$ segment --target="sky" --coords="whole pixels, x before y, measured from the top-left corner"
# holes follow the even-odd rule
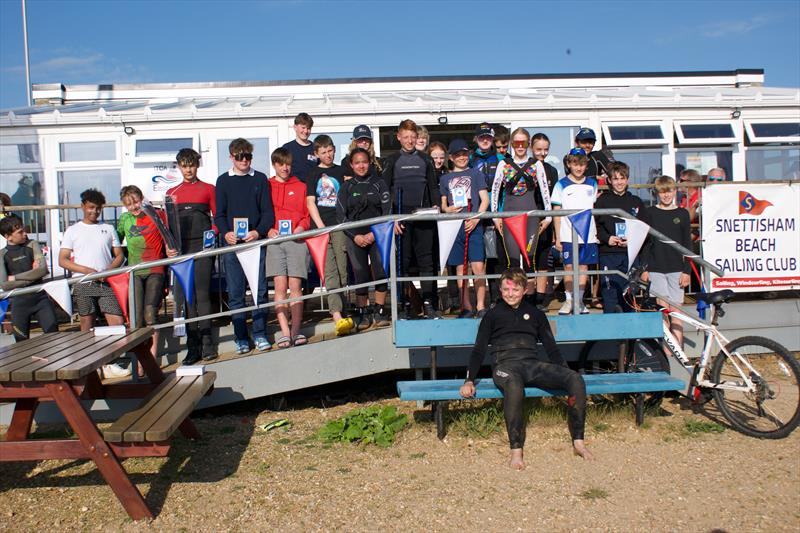
[[[84,84],[325,79],[344,77],[688,71],[764,68],[766,86],[800,88],[800,1],[578,1],[564,2],[483,0],[419,1],[348,1],[276,0],[272,1],[152,0],[57,1],[27,0],[28,35],[32,83]],[[0,0],[0,109],[26,106],[21,0]]]

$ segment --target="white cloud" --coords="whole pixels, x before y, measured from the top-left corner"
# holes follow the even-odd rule
[[[700,31],[703,36],[710,38],[718,38],[745,34],[751,32],[768,24],[769,18],[765,16],[757,16],[747,20],[728,20],[720,21],[704,26]]]
[[[153,78],[147,67],[126,62],[118,58],[108,57],[102,53],[91,50],[70,50],[64,48],[50,51],[53,55],[41,61],[31,64],[31,77],[33,83],[93,83],[128,82],[132,83],[149,81]],[[0,70],[3,74],[15,77],[24,76],[24,65],[14,65],[5,67]]]

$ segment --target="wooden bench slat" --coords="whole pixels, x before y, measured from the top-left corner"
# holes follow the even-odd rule
[[[11,371],[21,367],[21,362],[30,360],[31,355],[35,355],[46,348],[48,343],[52,342],[59,334],[55,333],[46,334],[12,345],[15,350],[0,355],[0,380],[5,381],[10,381],[10,377]],[[81,333],[73,334],[73,338]]]
[[[32,381],[35,379],[42,381],[51,381],[55,379],[55,371],[51,378],[41,379],[41,371],[45,369],[58,368],[68,363],[71,357],[78,351],[90,352],[98,348],[100,339],[96,339],[90,334],[77,341],[71,339],[56,343],[51,343],[46,351],[34,354],[40,359],[30,359],[29,363],[16,369],[11,372],[11,381]]]
[[[659,338],[663,336],[663,320],[660,313],[641,312],[643,313],[627,313],[593,314],[574,316],[547,316],[556,341],[563,342],[650,338]],[[447,319],[445,320],[398,320],[395,325],[395,343],[397,347],[466,346],[474,345],[480,319]]]
[[[40,344],[35,348],[24,350],[25,355],[16,360],[16,362],[5,367],[4,372],[0,373],[0,379],[6,378],[7,381],[29,381],[33,380],[32,370],[60,361],[69,356],[69,350],[64,346],[89,345],[92,341],[91,335],[78,333],[73,335],[69,335],[67,340],[49,339],[46,343]]]
[[[126,414],[104,431],[104,438],[109,442],[155,442],[167,440],[194,408],[216,379],[216,372],[207,372],[201,376],[190,376],[178,377],[172,374],[153,391],[150,396],[143,401],[137,409]]]
[[[681,390],[685,387],[684,382],[663,372],[642,372],[640,373],[592,374],[583,376],[586,384],[587,395],[600,394],[635,393]],[[458,392],[464,380],[423,380],[419,381],[402,381],[397,384],[398,391],[401,400],[421,400],[438,401],[463,399]],[[502,392],[496,387],[491,379],[476,380],[476,398],[502,398]],[[525,397],[539,397],[566,396],[566,391],[554,389],[543,389],[535,387],[525,387]]]

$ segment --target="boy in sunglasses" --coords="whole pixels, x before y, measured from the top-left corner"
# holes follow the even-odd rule
[[[215,222],[225,245],[230,246],[265,238],[268,230],[274,225],[274,212],[267,175],[252,168],[253,146],[247,139],[237,138],[230,143],[229,150],[232,168],[218,177],[216,185],[216,205]],[[231,310],[245,308],[245,294],[247,282],[243,269],[235,253],[222,254],[225,269],[229,306]],[[232,315],[237,355],[251,351],[247,329],[245,312]],[[266,337],[266,312],[260,309],[253,312],[253,338],[257,351],[269,350],[271,346]],[[265,249],[261,247],[258,273],[260,277],[257,294],[252,299],[258,304],[266,303],[267,283],[264,274]]]

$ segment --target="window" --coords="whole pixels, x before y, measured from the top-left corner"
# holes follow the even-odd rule
[[[628,146],[663,145],[668,143],[665,137],[660,123],[640,123],[636,124],[608,123],[602,126],[607,146]]]
[[[574,145],[574,139],[581,126],[566,126],[564,127],[524,127],[532,136],[536,133],[544,133],[549,138],[551,143],[548,157],[546,158],[546,162],[554,166],[558,170],[560,178],[566,175],[563,163],[563,158]]]
[[[732,122],[706,123],[683,123],[675,122],[675,129],[679,144],[719,144],[736,143],[740,141],[735,133]]]
[[[144,157],[148,159],[158,159],[164,161],[173,161],[178,151],[183,148],[193,148],[193,138],[188,137],[186,138],[160,139],[140,139],[136,140],[136,148],[135,155],[137,158]]]
[[[248,141],[252,143],[254,147],[253,159],[251,164],[252,168],[264,173],[269,177],[271,174],[271,153],[268,138],[248,138]],[[229,145],[233,138],[229,139],[221,139],[217,140],[218,167],[217,176],[226,172],[232,167],[230,158]]]
[[[97,141],[95,142],[68,142],[59,144],[59,161],[64,162],[106,161],[117,161],[116,145],[116,141]]]
[[[630,168],[630,172],[629,185],[631,193],[639,197],[647,205],[653,205],[655,202],[655,196],[652,188],[638,188],[633,185],[649,185],[653,183],[655,179],[662,174],[662,152],[655,150],[617,150],[615,153],[615,160],[628,164]]]
[[[19,167],[20,165],[39,164],[39,148],[38,144],[32,143],[26,144],[18,144],[0,145],[0,168],[5,169]]]
[[[800,147],[755,148],[748,149],[746,153],[746,169],[748,181],[763,180],[775,180],[800,179]]]
[[[39,147],[38,143],[23,143],[0,145],[0,190],[10,197],[12,206],[41,205],[45,203],[44,175],[41,168]],[[27,231],[33,234],[46,233],[46,219],[44,211],[33,210],[17,211],[17,213],[24,221]]]
[[[793,143],[800,142],[800,122],[754,121],[745,122],[745,128],[747,132],[749,141],[754,144],[771,143]]]
[[[121,170],[117,169],[85,170],[74,170],[58,172],[58,181],[59,203],[74,205],[80,204],[80,195],[84,190],[92,188],[97,189],[104,194],[107,204],[114,203],[119,203],[119,194],[121,186]],[[116,215],[114,208],[105,208],[102,217],[106,222],[115,223]],[[82,217],[79,209],[75,211],[70,209],[68,224],[72,224]]]
[[[705,177],[711,168],[722,168],[725,172],[728,181],[732,180],[732,152],[728,150],[712,150],[690,151],[679,150],[676,154],[676,162],[675,177],[679,176],[682,171],[686,169],[693,169]]]

